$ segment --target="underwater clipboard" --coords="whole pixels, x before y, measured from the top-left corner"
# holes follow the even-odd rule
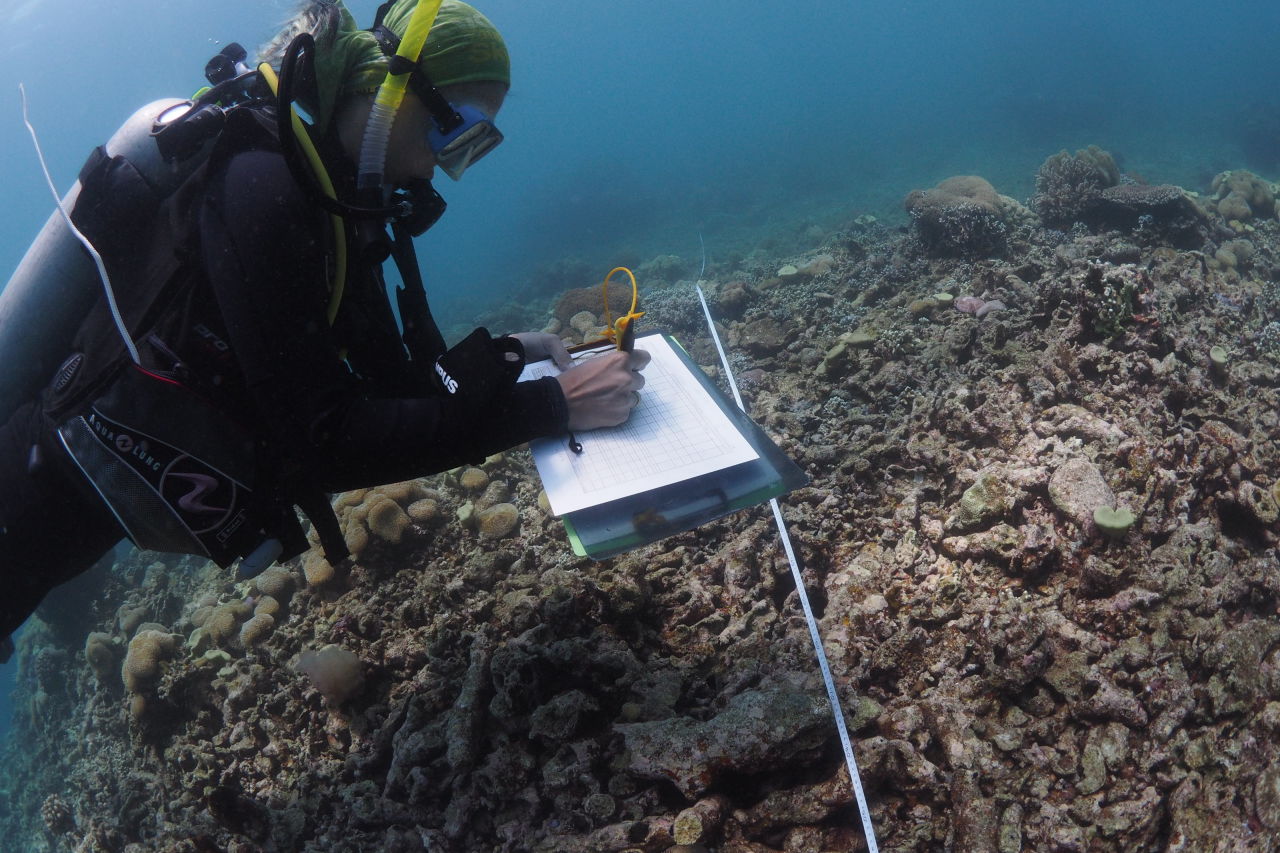
[[[593,504],[588,493],[570,495],[566,511],[558,511],[566,499],[563,493],[552,496],[553,483],[559,489],[567,469],[580,463],[564,438],[545,438],[530,444],[554,510],[562,520],[575,554],[601,560],[701,525],[805,485],[809,479],[746,414],[737,408],[710,380],[675,339],[658,331],[636,337],[636,347],[649,350],[654,358],[646,372],[647,382],[640,407],[630,421],[649,421],[645,429],[657,430],[682,444],[681,430],[700,441],[716,429],[723,429],[720,445],[731,445],[720,458],[694,444],[690,449],[698,458],[688,470],[698,472],[682,479],[647,489],[643,468],[655,463],[642,437],[636,437],[634,448],[629,445],[628,425],[578,434],[585,454],[596,452],[618,457],[618,473],[636,468],[640,476],[619,478],[640,485],[634,493],[611,496],[630,487],[627,482],[610,484],[605,499]],[[716,459],[737,460],[721,466]]]

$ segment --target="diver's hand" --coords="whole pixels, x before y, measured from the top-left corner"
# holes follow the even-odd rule
[[[639,403],[639,391],[646,383],[640,371],[650,362],[650,354],[642,350],[623,352],[614,350],[584,360],[557,376],[568,405],[570,430],[585,430],[618,425],[628,418],[632,409]]]
[[[543,332],[526,332],[509,335],[521,343],[525,352],[526,363],[531,363],[549,358],[562,370],[568,369],[571,364],[571,359],[562,340],[556,335]]]

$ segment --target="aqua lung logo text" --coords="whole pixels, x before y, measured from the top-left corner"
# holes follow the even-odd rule
[[[92,413],[86,420],[100,440],[114,448],[116,452],[123,456],[131,457],[135,464],[152,471],[159,472],[162,466],[160,461],[151,454],[148,442],[144,439],[136,440],[129,434],[114,428]]]
[[[121,461],[144,479],[191,532],[198,536],[213,535],[224,544],[247,519],[247,512],[243,505],[249,495],[235,480],[196,457],[159,439],[144,436],[94,411],[84,418],[98,440]]]

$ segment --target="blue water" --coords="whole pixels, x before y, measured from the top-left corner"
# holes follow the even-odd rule
[[[446,325],[467,321],[479,305],[529,293],[527,283],[543,265],[571,254],[604,271],[617,256],[675,253],[696,264],[700,232],[711,252],[744,234],[795,221],[835,221],[865,212],[898,217],[904,194],[957,173],[981,173],[1007,194],[1026,198],[1041,160],[1060,149],[1097,144],[1119,155],[1127,171],[1201,191],[1221,169],[1243,167],[1280,179],[1280,3],[1080,0],[1065,4],[930,0],[881,3],[790,0],[786,3],[652,0],[491,0],[478,4],[508,37],[515,83],[499,121],[508,141],[456,186],[441,179],[450,213],[419,245],[436,313]],[[0,269],[12,270],[52,207],[21,119],[17,84],[23,81],[58,187],[69,187],[85,155],[142,102],[194,91],[206,59],[230,39],[252,46],[266,39],[293,6],[278,0],[127,0],[105,5],[73,0],[4,0],[0,10],[0,150],[6,153],[0,212]],[[350,4],[358,20],[367,25],[377,4],[364,0]],[[0,698],[0,728],[10,716]]]
[[[17,654],[8,663],[0,664],[0,737],[7,733],[13,714],[12,692],[16,684],[17,670]],[[21,637],[21,631],[17,636]]]

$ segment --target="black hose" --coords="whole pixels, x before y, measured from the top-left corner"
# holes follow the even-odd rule
[[[282,153],[293,177],[315,202],[326,211],[344,218],[371,218],[385,220],[404,215],[401,206],[365,207],[349,204],[330,197],[326,194],[313,170],[304,162],[299,143],[294,134],[292,122],[295,83],[298,71],[298,63],[314,54],[314,38],[308,33],[302,33],[290,42],[282,59],[278,83],[276,124]]]

